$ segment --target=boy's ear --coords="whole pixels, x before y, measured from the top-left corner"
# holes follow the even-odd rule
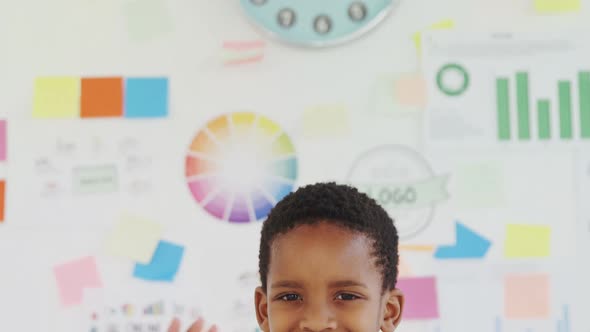
[[[256,315],[259,326],[262,331],[266,332],[270,331],[269,327],[268,314],[268,305],[267,298],[265,293],[261,287],[257,287],[255,291],[255,305]]]
[[[401,321],[404,303],[404,297],[402,293],[399,289],[392,289],[394,290],[387,291],[384,300],[383,311],[383,317],[380,328],[382,332],[393,332],[397,327]]]

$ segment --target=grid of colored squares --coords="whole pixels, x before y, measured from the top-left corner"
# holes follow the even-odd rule
[[[195,200],[211,215],[219,219],[240,223],[260,220],[267,216],[272,207],[294,189],[298,165],[293,144],[287,134],[283,132],[279,125],[267,118],[248,112],[240,112],[221,116],[209,122],[206,127],[198,133],[192,143],[187,157],[185,170],[189,188]],[[244,177],[254,177],[242,168],[243,164],[256,163],[263,174],[258,183],[250,183],[247,188],[239,188],[234,179]],[[232,142],[239,142],[241,156],[248,160],[233,160],[231,156]]]
[[[134,118],[159,118],[168,116],[169,102],[169,84],[167,78],[157,77],[136,77],[132,78],[114,77],[90,77],[86,78],[74,77],[40,77],[35,80],[34,87],[33,117],[46,119],[51,118],[111,118],[115,117]]]

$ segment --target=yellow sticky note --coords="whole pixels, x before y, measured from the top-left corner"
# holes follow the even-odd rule
[[[36,79],[34,85],[33,117],[38,118],[67,118],[78,117],[80,113],[80,90],[81,82],[80,78],[74,77],[42,77]]]
[[[510,224],[506,227],[505,252],[505,256],[508,258],[537,258],[548,257],[550,254],[550,248],[551,228],[547,226],[525,225]]]
[[[157,247],[163,231],[163,227],[158,223],[133,217],[126,216],[119,223],[108,239],[107,244],[107,249],[110,254],[127,258],[139,263],[148,264],[151,260],[154,253]]]
[[[581,11],[581,0],[535,0],[535,10],[540,13],[551,13],[572,12]]]
[[[506,275],[504,283],[504,309],[506,318],[511,319],[540,319],[549,318],[550,314],[550,283],[549,276],[545,274],[528,274],[524,275]]]
[[[341,105],[317,105],[319,106],[310,107],[305,110],[303,116],[303,136],[310,138],[341,136],[348,134],[350,130],[348,111],[346,107]]]
[[[425,31],[434,30],[442,30],[451,29],[455,27],[455,22],[453,21],[455,20],[447,19],[435,23],[425,29],[422,30],[415,33],[414,33],[413,37],[416,48],[418,52],[418,54],[422,54],[422,35]]]

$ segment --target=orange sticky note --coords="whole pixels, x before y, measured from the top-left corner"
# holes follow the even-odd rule
[[[83,301],[84,288],[102,288],[102,282],[98,272],[96,262],[94,257],[86,257],[54,267],[54,272],[62,305],[66,307],[81,304]]]
[[[509,275],[505,277],[504,301],[505,303],[505,314],[508,319],[538,319],[549,318],[550,314],[550,283],[549,276],[545,274],[531,274],[529,275]]]
[[[81,117],[85,118],[104,117],[123,117],[123,79],[120,77],[112,78],[82,78],[81,103]]]
[[[407,74],[398,78],[394,83],[394,93],[395,99],[400,106],[425,108],[427,98],[426,89],[426,81],[421,74]]]
[[[5,180],[1,180],[0,183],[0,223],[2,223],[4,221],[5,217]]]

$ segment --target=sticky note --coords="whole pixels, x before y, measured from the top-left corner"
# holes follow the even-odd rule
[[[176,244],[165,241],[160,241],[151,261],[147,264],[143,264],[137,263],[133,272],[134,277],[141,279],[153,281],[173,281],[177,273],[184,254],[184,247]]]
[[[427,100],[426,82],[420,73],[409,72],[409,73],[382,74],[377,77],[373,85],[371,93],[371,112],[386,115],[400,115],[410,113],[420,112],[424,110]]]
[[[348,110],[345,106],[339,105],[318,105],[304,109],[302,126],[303,134],[306,138],[325,138],[337,136],[342,136],[348,134],[350,130]]]
[[[504,205],[506,196],[505,191],[505,178],[503,168],[499,163],[491,162],[478,163],[465,165],[457,167],[452,177],[452,190],[455,200],[461,207],[468,208],[487,208],[500,207]]]
[[[7,157],[7,121],[5,120],[0,120],[0,161],[6,161]]]
[[[483,259],[491,246],[491,241],[459,222],[457,222],[455,227],[456,231],[456,243],[453,245],[443,245],[438,247],[433,256],[438,259]]]
[[[165,35],[173,31],[174,26],[166,0],[133,0],[128,3],[124,9],[124,16],[126,19],[128,36],[131,41],[136,42],[145,42]]]
[[[123,79],[120,77],[114,77],[112,78],[82,78],[81,85],[81,118],[110,117],[123,117]]]
[[[161,225],[155,222],[127,216],[122,219],[108,239],[107,244],[107,249],[110,254],[127,258],[140,263],[146,264],[150,262],[159,242],[163,229]]]
[[[222,58],[225,65],[236,65],[257,62],[263,60],[266,43],[261,40],[257,40],[253,41],[225,41],[223,44]]]
[[[581,0],[535,0],[534,4],[535,10],[539,13],[552,13],[573,12],[577,12],[581,10]]]
[[[117,169],[116,165],[99,165],[95,166],[86,166],[76,167],[72,170],[73,180],[73,189],[76,194],[85,194],[108,193],[114,192],[118,190],[118,182]]]
[[[0,180],[0,223],[4,222],[5,216],[5,197],[6,181],[4,180]]]
[[[425,31],[432,30],[442,30],[451,29],[455,27],[455,23],[454,20],[448,19],[434,23],[427,28],[418,32],[414,33],[413,37],[416,49],[417,50],[419,55],[423,54],[422,53],[422,35]]]
[[[102,282],[98,272],[96,262],[94,257],[85,257],[80,259],[65,263],[54,267],[54,273],[57,283],[60,298],[63,306],[67,307],[80,304],[83,302],[84,288],[102,288]]]
[[[527,275],[509,275],[505,276],[504,298],[505,316],[509,319],[538,319],[549,318],[550,314],[550,280],[548,275],[544,274],[531,274]]]
[[[547,226],[511,224],[506,226],[506,234],[504,251],[507,258],[539,258],[548,257],[550,253],[551,228]]]
[[[399,278],[397,287],[402,291],[405,296],[404,310],[402,314],[402,319],[413,320],[420,320],[439,319],[439,311],[437,290],[436,279],[433,277],[419,277],[417,278]]]
[[[164,117],[168,115],[168,92],[168,78],[127,78],[125,84],[124,116],[127,118],[143,118]]]
[[[73,118],[78,117],[80,104],[80,78],[74,77],[42,77],[36,79],[34,83],[33,118]]]
[[[395,100],[403,107],[417,107],[423,109],[426,107],[427,95],[426,81],[422,74],[412,73],[410,74],[406,74],[399,77],[395,80],[393,88]]]

